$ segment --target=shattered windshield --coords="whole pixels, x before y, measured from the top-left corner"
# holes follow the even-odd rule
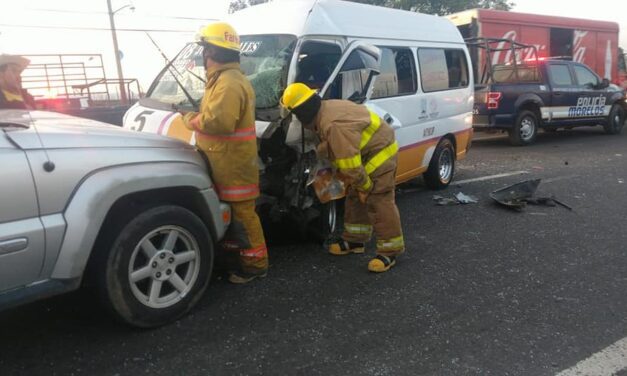
[[[247,77],[250,81],[256,94],[256,109],[262,109],[278,107],[280,95],[285,85],[288,67],[293,53],[296,37],[288,35],[257,35],[255,36],[241,36],[241,67]],[[183,107],[192,107],[185,93],[177,82],[177,79],[193,99],[199,103],[204,93],[205,72],[202,59],[202,47],[190,42],[178,55],[169,69],[165,69],[157,78],[148,97],[161,102]]]

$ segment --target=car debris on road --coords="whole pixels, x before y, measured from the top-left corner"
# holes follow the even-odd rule
[[[504,206],[517,211],[522,211],[528,204],[535,205],[540,205],[552,207],[559,205],[571,211],[573,210],[571,207],[560,201],[553,196],[549,197],[533,197],[542,179],[531,179],[508,186],[489,193],[491,198],[498,203]]]
[[[462,204],[462,205],[478,203],[478,199],[472,196],[467,195],[459,191],[453,198],[441,196],[442,195],[434,195],[433,198],[437,205],[442,206],[450,206]]]

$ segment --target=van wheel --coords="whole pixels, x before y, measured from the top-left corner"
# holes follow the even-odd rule
[[[443,189],[449,185],[453,178],[455,169],[455,150],[451,141],[444,137],[438,144],[432,157],[427,171],[423,176],[426,184],[430,189],[435,190]]]
[[[624,125],[625,121],[625,110],[622,106],[614,104],[612,107],[606,123],[604,126],[604,129],[606,133],[611,135],[620,134]]]
[[[538,131],[538,119],[535,113],[529,110],[523,110],[517,117],[513,128],[508,131],[511,144],[517,146],[523,146],[531,144],[535,141]]]
[[[308,236],[312,241],[324,243],[331,238],[340,234],[343,228],[344,203],[344,199],[337,199],[324,204],[318,203],[319,215],[308,224]]]
[[[120,321],[134,326],[147,328],[163,325],[178,318],[190,310],[200,299],[208,284],[213,266],[214,249],[209,232],[203,223],[195,214],[181,207],[167,205],[145,210],[124,225],[121,230],[104,240],[102,258],[96,267],[98,288],[102,302]]]

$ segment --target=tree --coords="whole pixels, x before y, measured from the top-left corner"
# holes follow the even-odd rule
[[[239,10],[252,6],[271,1],[272,0],[231,0],[229,7],[229,13],[232,13]]]
[[[355,2],[375,5],[419,12],[429,14],[443,15],[457,12],[469,9],[478,8],[496,9],[509,11],[516,4],[507,0],[348,0]],[[230,13],[247,7],[270,1],[271,0],[232,0],[229,9]]]
[[[443,15],[457,12],[469,9],[478,8],[496,9],[509,11],[516,4],[507,0],[349,0],[351,1],[406,10],[416,11],[421,13],[430,14]]]

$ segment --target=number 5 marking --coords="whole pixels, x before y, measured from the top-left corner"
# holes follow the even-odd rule
[[[138,132],[142,132],[146,122],[146,116],[148,116],[154,113],[154,111],[146,110],[141,112],[140,112],[134,120],[134,122],[139,123],[139,125],[136,129],[134,126],[132,129],[138,131]]]

